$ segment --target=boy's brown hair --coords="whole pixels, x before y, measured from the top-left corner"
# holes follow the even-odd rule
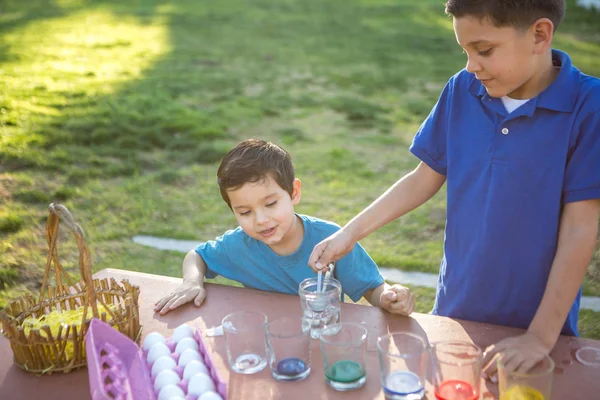
[[[457,18],[465,16],[472,16],[480,18],[489,18],[496,27],[512,26],[518,29],[526,29],[537,20],[541,18],[547,18],[552,21],[555,31],[564,17],[565,13],[565,0],[448,0],[445,5],[447,14]]]
[[[238,189],[248,182],[254,183],[262,180],[269,176],[273,178],[279,186],[288,192],[292,197],[295,174],[290,154],[282,148],[270,142],[258,139],[249,139],[240,143],[230,151],[222,160],[217,173],[218,182],[222,198],[231,209],[231,204],[227,191]]]

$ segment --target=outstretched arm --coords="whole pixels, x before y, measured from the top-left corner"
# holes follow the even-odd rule
[[[384,225],[416,208],[427,201],[441,188],[445,181],[445,176],[436,172],[426,164],[421,162],[416,169],[399,180],[376,200],[338,231],[315,246],[309,258],[309,265],[315,272],[321,269],[330,262],[338,260],[351,251],[355,244],[360,240]]]
[[[162,315],[184,304],[193,300],[196,306],[200,306],[203,302],[206,296],[203,284],[206,271],[206,265],[201,256],[197,254],[195,250],[190,250],[184,259],[182,268],[183,272],[183,283],[171,293],[160,300],[155,305],[154,312],[159,311]]]
[[[484,363],[489,363],[496,353],[501,353],[507,369],[525,372],[531,369],[542,357],[550,352],[557,341],[568,314],[580,288],[594,251],[598,233],[598,222],[600,215],[600,200],[589,200],[567,203],[564,207],[561,219],[557,249],[543,297],[535,315],[526,333],[523,335],[506,339],[488,348],[485,355]],[[485,372],[491,377],[495,372],[495,363],[491,363]]]

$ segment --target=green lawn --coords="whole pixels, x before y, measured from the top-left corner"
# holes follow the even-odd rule
[[[95,270],[110,267],[179,276],[182,254],[145,248],[131,242],[132,235],[141,234],[200,240],[211,239],[236,224],[232,214],[219,197],[215,175],[219,159],[234,143],[251,136],[277,141],[290,151],[304,188],[303,199],[297,211],[344,223],[417,163],[407,150],[414,132],[433,105],[447,79],[465,64],[465,58],[455,41],[450,20],[443,14],[442,0],[299,0],[226,0],[214,3],[191,0],[80,1],[76,0],[3,0],[0,6],[0,308],[10,298],[26,290],[39,290],[46,253],[44,226],[49,201],[61,201],[70,208],[86,230]],[[445,203],[443,191],[426,205],[361,242],[381,266],[437,273],[445,219]],[[570,53],[576,65],[589,74],[600,76],[600,13],[577,9],[570,0],[566,21],[557,34],[556,46]],[[600,252],[597,252],[584,286],[586,294],[600,295]],[[59,243],[64,264],[75,272],[76,245],[64,235]],[[585,313],[586,334],[600,338],[600,315]],[[425,289],[423,299],[432,297]]]

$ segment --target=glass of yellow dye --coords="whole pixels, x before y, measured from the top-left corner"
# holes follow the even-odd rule
[[[507,371],[502,363],[502,357],[497,358],[500,397],[500,400],[550,400],[552,379],[555,363],[549,356],[545,356],[533,369],[526,373],[512,372]]]

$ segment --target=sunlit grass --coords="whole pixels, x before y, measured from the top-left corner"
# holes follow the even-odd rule
[[[21,25],[2,34],[6,61],[1,66],[0,92],[11,95],[0,97],[0,150],[7,158],[24,159],[35,165],[47,166],[51,161],[52,153],[34,151],[41,146],[52,147],[52,141],[69,142],[59,128],[54,131],[43,127],[59,116],[66,119],[87,113],[90,106],[94,106],[99,96],[106,96],[122,90],[124,84],[142,78],[145,70],[156,62],[157,58],[169,51],[168,32],[165,17],[159,16],[144,24],[135,17],[115,14],[106,9],[100,8],[70,13],[60,17],[44,19]],[[10,23],[10,19],[5,18],[5,22]]]

